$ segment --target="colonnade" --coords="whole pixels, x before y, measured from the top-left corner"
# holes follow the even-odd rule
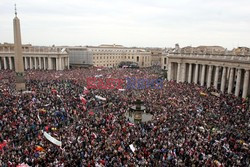
[[[221,65],[203,64],[194,63],[172,62],[168,62],[168,80],[175,80],[178,82],[186,82],[190,83],[199,84],[202,86],[206,86],[207,88],[212,87],[219,90],[223,93],[232,93],[237,97],[241,95],[244,99],[250,94],[249,81],[249,72],[250,68],[244,68],[232,66]]]
[[[23,59],[24,64],[24,68],[25,70],[30,69],[34,69],[53,70],[60,70],[69,69],[69,57],[59,57],[61,56],[55,57],[40,57],[28,56],[24,56]],[[7,69],[14,70],[15,65],[14,60],[14,56],[0,56],[0,69]]]

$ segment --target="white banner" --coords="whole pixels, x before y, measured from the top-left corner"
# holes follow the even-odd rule
[[[125,89],[117,89],[120,91],[125,91]]]
[[[133,144],[129,145],[129,146],[133,153],[134,151],[135,153],[135,146],[134,148]]]
[[[100,74],[102,75],[95,75],[96,78],[102,77],[104,75]]]
[[[105,101],[106,101],[106,98],[104,98],[100,96],[96,95],[95,97],[98,99]]]
[[[56,139],[46,132],[43,132],[44,136],[51,142],[56,145],[61,147],[62,146],[62,142]]]
[[[40,120],[39,112],[37,116],[39,121],[41,124],[41,118]]]

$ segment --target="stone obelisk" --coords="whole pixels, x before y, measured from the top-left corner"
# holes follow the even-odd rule
[[[16,7],[15,5],[15,17],[13,21],[14,35],[14,42],[15,56],[14,60],[15,64],[16,80],[16,89],[17,91],[21,90],[25,90],[25,86],[24,71],[23,57],[22,52],[21,34],[20,27],[20,22],[17,16]]]

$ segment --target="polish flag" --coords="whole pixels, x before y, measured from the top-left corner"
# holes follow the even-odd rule
[[[17,167],[30,167],[30,166],[24,163],[20,164],[18,164]]]
[[[89,91],[85,86],[84,89],[83,94],[88,94],[89,92]]]
[[[6,140],[5,140],[1,143],[0,144],[0,150],[2,150],[7,144]]]
[[[80,96],[80,99],[84,105],[88,102],[87,101],[84,97]]]
[[[53,93],[57,93],[57,90],[56,89],[52,89],[51,92]]]
[[[92,137],[96,139],[97,137],[98,136],[94,133],[92,133]]]
[[[134,126],[134,124],[129,122],[128,125],[130,126]]]
[[[107,133],[105,129],[100,130],[102,131],[102,133],[106,134]]]

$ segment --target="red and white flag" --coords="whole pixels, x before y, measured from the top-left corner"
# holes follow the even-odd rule
[[[130,126],[134,126],[134,124],[129,122],[128,125]]]

